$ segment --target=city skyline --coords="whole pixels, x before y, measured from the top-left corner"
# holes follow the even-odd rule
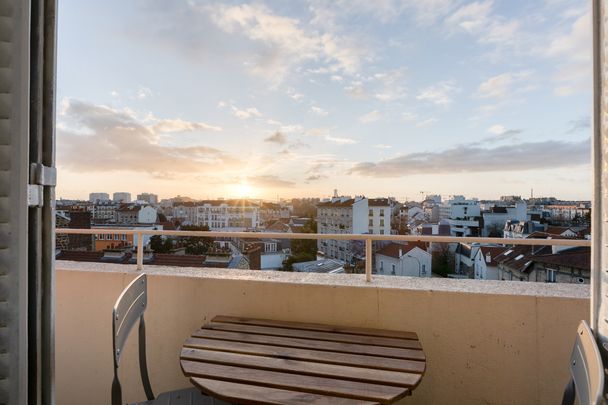
[[[567,200],[589,200],[591,192],[590,145],[590,20],[587,2],[561,0],[529,2],[437,0],[426,2],[401,1],[325,3],[313,0],[287,4],[279,2],[132,2],[61,2],[59,13],[58,78],[58,197],[84,198],[92,191],[152,191],[164,198],[180,194],[198,198],[255,198],[328,197],[335,187],[343,194],[419,199],[420,191],[444,195],[459,194],[488,199],[510,194],[552,196]]]

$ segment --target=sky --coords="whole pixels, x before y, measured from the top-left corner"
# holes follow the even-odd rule
[[[89,192],[155,192],[163,199],[183,194],[195,198],[246,197],[267,199],[330,196],[336,188],[342,195],[392,196],[402,200],[419,200],[422,194],[463,195],[489,200],[503,195],[550,196],[566,199],[591,199],[590,137],[591,91],[591,21],[588,1],[450,0],[214,1],[113,1],[67,0],[59,2],[57,133],[58,198],[87,198]]]

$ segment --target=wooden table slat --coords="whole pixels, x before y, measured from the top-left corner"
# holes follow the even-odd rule
[[[381,403],[391,403],[407,394],[407,389],[392,386],[343,380],[331,378],[291,374],[280,372],[221,365],[196,361],[182,360],[181,364],[183,372],[189,377],[202,377],[255,385],[261,385],[273,388],[286,389],[297,391],[371,401],[377,401]]]
[[[421,378],[420,374],[409,373],[380,370],[374,370],[358,367],[335,365],[294,360],[240,354],[188,348],[183,348],[181,354],[181,358],[189,360],[260,369],[315,376],[344,379],[405,387],[415,387],[419,382]]]
[[[285,390],[267,387],[255,386],[224,381],[195,377],[194,376],[191,380],[206,393],[229,402],[234,401],[244,402],[248,404],[257,405],[267,404],[274,405],[282,405],[286,404],[295,405],[373,405],[378,403],[373,402],[351,399],[294,391]]]
[[[374,369],[422,373],[425,371],[426,362],[415,360],[398,359],[366,355],[331,352],[308,349],[283,347],[240,342],[226,341],[213,339],[195,338],[189,338],[183,346],[204,349],[271,357],[343,365],[349,365],[369,368]]]
[[[361,344],[378,346],[395,347],[415,349],[421,349],[420,343],[416,340],[366,336],[343,333],[336,333],[321,331],[300,330],[296,329],[231,323],[220,323],[212,322],[203,327],[207,329],[222,330],[258,334],[319,340]]]
[[[380,356],[385,357],[424,360],[424,354],[422,350],[385,347],[350,343],[311,340],[307,339],[282,337],[263,335],[253,335],[245,333],[223,331],[207,329],[202,329],[197,331],[192,335],[195,337],[202,337],[214,339],[226,340],[273,345],[277,346],[306,348],[337,352]]]
[[[413,332],[389,330],[354,327],[336,326],[323,324],[299,322],[282,321],[263,319],[256,319],[244,317],[225,316],[219,315],[212,319],[212,322],[218,322],[257,325],[264,326],[272,326],[295,329],[323,331],[329,332],[340,333],[355,334],[369,336],[409,339],[418,340],[417,334]]]

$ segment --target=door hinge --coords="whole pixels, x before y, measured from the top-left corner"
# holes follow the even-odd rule
[[[57,176],[55,167],[51,167],[45,166],[39,163],[30,163],[30,181],[28,185],[28,206],[33,207],[42,207],[44,204],[44,187],[56,187],[56,180]]]

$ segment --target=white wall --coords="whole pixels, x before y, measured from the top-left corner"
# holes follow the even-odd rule
[[[368,232],[368,198],[364,198],[354,202],[352,206],[352,214],[353,228],[352,233],[357,234],[362,234]]]
[[[420,276],[425,277],[431,277],[431,270],[432,258],[431,254],[417,247],[404,254],[400,259],[399,259],[379,254],[376,254],[376,270],[378,274],[385,275],[392,275],[393,265],[395,266],[395,276],[407,276],[416,277]],[[425,269],[425,273],[421,272]]]
[[[150,206],[146,206],[141,208],[138,214],[138,223],[147,223],[152,224],[156,222],[157,216],[157,210],[154,208]]]

